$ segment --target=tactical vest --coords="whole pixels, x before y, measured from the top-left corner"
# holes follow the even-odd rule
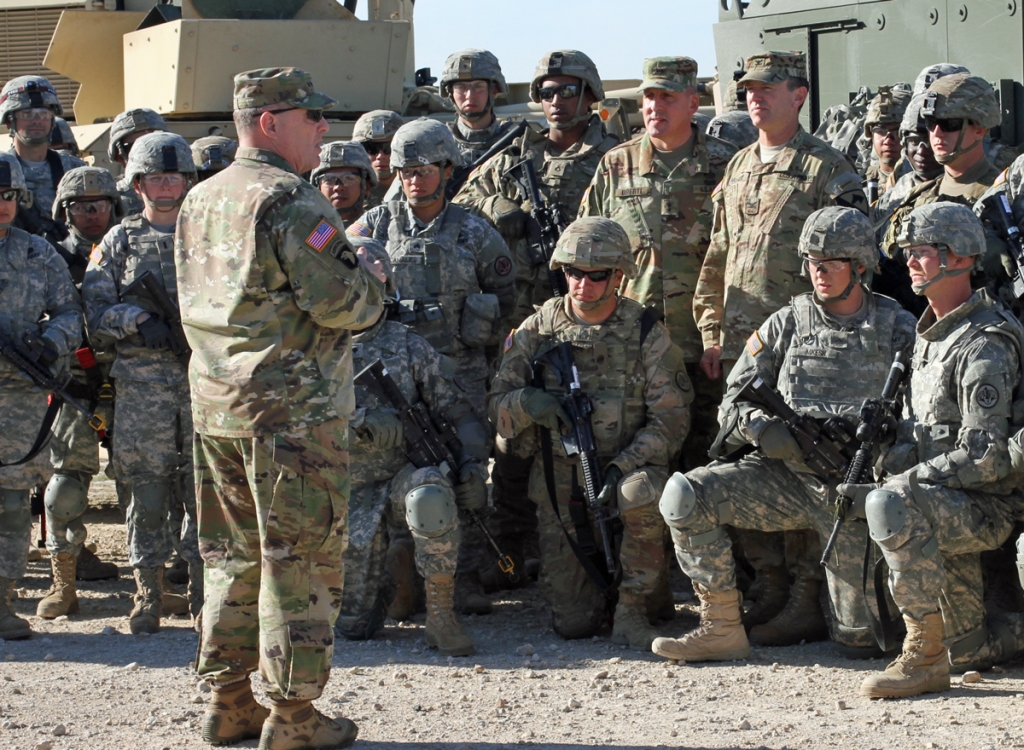
[[[594,147],[583,150],[570,149],[562,154],[550,154],[545,151],[547,140],[546,136],[535,144],[527,144],[524,138],[519,141],[521,152],[530,154],[537,169],[537,174],[545,200],[554,205],[561,205],[564,209],[566,219],[570,221],[577,215],[582,196],[590,184],[603,155],[620,143],[616,137],[608,135]],[[590,169],[585,169],[584,164],[589,164]]]
[[[779,371],[777,385],[779,392],[796,411],[816,417],[845,416],[856,418],[864,399],[879,397],[896,353],[893,346],[893,333],[896,317],[900,309],[896,303],[868,296],[869,314],[855,327],[834,328],[828,325],[810,293],[794,297],[791,303],[795,328],[793,338]]]
[[[646,423],[646,404],[644,398],[646,379],[641,360],[641,328],[644,308],[632,300],[620,299],[612,318],[600,325],[584,326],[566,320],[563,298],[549,300],[537,314],[539,318],[537,355],[541,355],[565,341],[570,342],[582,389],[590,398],[593,404],[591,419],[599,456],[608,459],[613,458],[632,442],[636,434]],[[562,382],[554,368],[546,363],[540,370],[545,391],[560,396],[569,392],[569,381]],[[564,456],[564,452],[556,447],[555,456]]]
[[[354,335],[351,346],[353,373],[358,373],[379,358],[409,403],[414,404],[421,400],[413,374],[408,346],[408,327],[393,321],[385,321],[368,330]],[[358,438],[357,430],[351,435],[350,450],[350,464],[353,483],[357,484],[390,480],[408,461],[401,447],[385,451],[375,448],[370,441]],[[365,387],[355,383],[355,393],[357,417],[354,423],[358,424],[361,420],[361,413],[370,410],[395,411],[389,404],[384,404]]]
[[[411,237],[404,231],[405,205],[397,200],[387,204],[391,219],[388,231],[387,250],[394,268],[394,280],[400,294],[396,313],[399,321],[427,340],[435,349],[444,354],[454,354],[471,347],[463,340],[462,319],[467,295],[481,293],[476,273],[476,258],[469,250],[460,246],[458,242],[460,231],[469,214],[459,206],[448,204],[441,226],[432,235]],[[482,345],[473,341],[472,346]]]

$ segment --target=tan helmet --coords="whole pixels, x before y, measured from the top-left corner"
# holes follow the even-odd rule
[[[933,83],[925,95],[922,107],[922,115],[927,118],[945,119],[964,118],[981,127],[990,128],[998,126],[1002,119],[998,98],[993,86],[981,77],[965,73],[958,73],[941,78]]]
[[[550,261],[551,270],[556,270],[565,266],[570,266],[585,269],[620,269],[626,278],[634,278],[637,272],[629,239],[624,229],[615,221],[602,217],[584,217],[576,220],[567,227],[559,238]]]
[[[540,103],[539,90],[541,81],[546,77],[558,75],[570,76],[578,78],[589,88],[598,102],[604,98],[604,91],[602,82],[595,64],[585,53],[577,50],[567,49],[563,50],[555,50],[544,55],[537,64],[529,91],[531,100],[536,103]]]
[[[864,125],[864,134],[865,138],[871,138],[871,130],[874,125],[900,124],[913,95],[909,84],[903,83],[898,83],[892,86],[879,86],[878,92],[868,105]]]
[[[404,124],[404,120],[398,113],[388,110],[373,110],[360,116],[356,121],[353,128],[352,140],[359,142],[389,142],[400,127]]]
[[[76,199],[104,197],[110,199],[113,205],[113,218],[121,218],[124,212],[121,198],[113,175],[106,169],[88,166],[71,169],[65,173],[58,184],[52,208],[52,218],[59,223],[67,223],[67,205]]]
[[[968,206],[946,201],[940,201],[916,207],[903,222],[897,240],[900,248],[910,248],[923,245],[932,245],[939,249],[940,271],[934,278],[922,284],[912,284],[914,293],[922,294],[926,288],[942,277],[960,275],[971,270],[971,266],[951,271],[947,269],[949,250],[961,257],[981,257],[986,249],[985,231],[980,220]]]

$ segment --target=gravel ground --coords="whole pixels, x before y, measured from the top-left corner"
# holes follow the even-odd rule
[[[650,654],[632,652],[601,639],[566,643],[550,632],[548,612],[535,586],[494,596],[495,613],[463,620],[479,652],[470,658],[439,657],[424,644],[421,616],[411,624],[388,623],[382,635],[369,643],[337,642],[332,678],[318,706],[327,713],[347,715],[360,725],[360,747],[441,749],[525,747],[566,749],[599,746],[630,748],[978,748],[1024,747],[1024,665],[1017,663],[985,674],[971,685],[954,676],[954,689],[940,696],[874,703],[856,695],[864,670],[884,668],[884,661],[854,662],[840,658],[826,642],[793,648],[757,649],[748,661],[711,666],[674,665]],[[122,521],[109,482],[95,485],[88,529],[101,557],[121,566],[119,581],[79,582],[80,614],[50,622],[28,617],[38,635],[26,642],[0,642],[0,749],[46,750],[202,748],[199,725],[208,696],[191,670],[197,641],[187,619],[168,619],[158,636],[129,636],[126,619],[134,586],[127,567]],[[31,563],[29,575],[21,582],[17,610],[30,616],[49,584],[48,561]],[[693,603],[681,602],[665,634],[683,633],[698,622]]]

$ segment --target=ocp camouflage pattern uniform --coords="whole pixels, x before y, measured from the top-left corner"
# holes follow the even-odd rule
[[[865,118],[863,136],[870,142],[872,138],[872,127],[876,125],[896,124],[901,125],[904,114],[912,98],[911,85],[904,83],[898,83],[891,86],[880,86],[875,97],[869,102]],[[879,158],[872,148],[871,162],[864,171],[865,182],[874,181],[879,195],[883,195],[891,185],[890,181],[901,167],[901,163],[894,164],[891,172],[882,172]]]
[[[450,85],[456,81],[485,80],[497,87],[497,96],[507,95],[509,90],[498,60],[490,51],[477,49],[465,49],[450,55],[446,60],[439,84],[439,93],[454,110]],[[471,164],[497,141],[516,125],[513,120],[500,120],[496,116],[490,126],[477,130],[466,127],[459,116],[447,123],[462,155],[464,164]],[[489,108],[481,116],[493,113],[494,97],[489,94]]]
[[[186,198],[179,219],[175,253],[182,320],[193,353],[189,370],[195,425],[196,485],[200,508],[200,544],[207,580],[197,672],[216,689],[244,683],[259,666],[274,700],[312,700],[320,695],[328,678],[333,654],[333,625],[341,603],[348,495],[348,421],[355,409],[348,330],[369,327],[382,312],[382,288],[360,265],[328,200],[278,155],[256,148],[239,148],[232,165],[195,187]],[[335,101],[314,91],[308,75],[296,69],[270,69],[239,74],[235,80],[235,109],[263,107],[283,101],[309,108],[331,107]]]
[[[688,468],[706,463],[708,451],[718,431],[717,405],[721,397],[721,384],[709,380],[698,365],[704,351],[694,318],[694,294],[711,238],[713,212],[712,195],[736,150],[730,143],[706,136],[694,127],[691,141],[672,154],[672,162],[680,151],[684,154],[673,167],[653,146],[647,133],[611,150],[602,161],[581,205],[580,216],[605,216],[619,223],[628,232],[639,276],[624,283],[622,295],[663,311],[664,321],[675,344],[682,350],[688,376],[696,391],[692,422],[681,459]],[[653,58],[645,60],[641,87],[682,92],[696,84],[697,64],[690,57],[673,58]]]

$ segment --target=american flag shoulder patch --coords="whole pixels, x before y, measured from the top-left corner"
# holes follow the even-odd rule
[[[325,220],[322,220],[310,234],[306,239],[306,244],[321,253],[333,237],[337,235],[338,229]]]
[[[99,245],[93,245],[92,249],[89,256],[90,260],[96,265],[100,265],[103,259],[104,255],[103,251]]]
[[[355,222],[347,227],[346,233],[351,236],[369,237],[371,234],[370,228],[364,224],[357,222]]]
[[[755,330],[748,339],[747,346],[749,352],[751,356],[757,356],[764,348],[764,344],[760,336],[759,332]]]

